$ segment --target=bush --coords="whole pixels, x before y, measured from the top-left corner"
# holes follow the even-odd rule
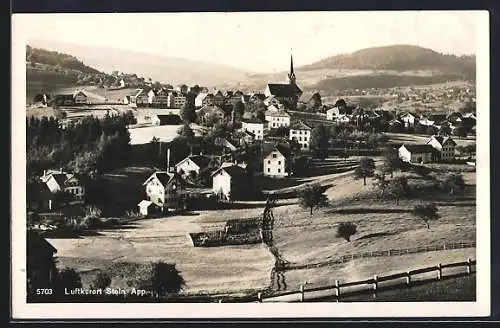
[[[336,237],[340,237],[345,239],[348,242],[350,242],[350,237],[356,233],[357,231],[357,225],[351,222],[343,222],[341,223],[340,223],[337,229],[337,232]]]
[[[64,295],[65,289],[69,289],[80,288],[82,287],[81,278],[79,274],[76,270],[72,268],[66,267],[58,272],[56,276],[54,281],[54,285],[55,293],[60,295]]]
[[[104,289],[111,285],[111,278],[107,273],[103,272],[99,272],[91,284],[91,288],[98,289]]]

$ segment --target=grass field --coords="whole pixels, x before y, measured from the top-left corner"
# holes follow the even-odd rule
[[[471,184],[466,194],[456,199],[436,196],[441,217],[427,228],[423,222],[413,217],[409,212],[418,200],[401,200],[399,206],[393,201],[382,201],[370,198],[374,191],[371,178],[364,187],[362,180],[355,180],[350,172],[342,174],[324,176],[320,181],[329,188],[325,191],[330,200],[330,207],[316,211],[311,218],[307,210],[298,207],[296,199],[279,200],[273,211],[275,218],[274,242],[285,259],[296,264],[319,263],[344,255],[361,252],[432,245],[441,245],[445,242],[476,241],[475,196],[475,172],[466,172],[466,181]],[[100,231],[93,235],[72,239],[52,239],[48,240],[58,249],[59,266],[71,266],[81,271],[84,284],[88,284],[99,270],[109,270],[113,278],[112,286],[126,287],[126,272],[137,264],[155,260],[162,260],[176,264],[186,281],[185,293],[237,293],[242,290],[267,288],[271,281],[271,271],[275,259],[263,245],[219,247],[215,248],[195,248],[190,245],[187,233],[214,229],[223,225],[227,219],[249,218],[261,215],[264,201],[243,202],[231,210],[202,211],[164,218],[139,220],[122,227]],[[299,284],[307,280],[316,285],[330,284],[336,279],[352,281],[363,277],[437,264],[464,260],[468,257],[475,258],[475,248],[440,251],[382,258],[374,258],[350,261],[340,265],[285,271],[284,275],[289,289],[297,289]],[[349,242],[336,237],[336,226],[343,221],[352,221],[358,225],[358,231]],[[127,172],[117,172],[110,179],[125,183]]]

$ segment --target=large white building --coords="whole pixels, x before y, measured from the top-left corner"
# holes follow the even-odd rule
[[[291,125],[290,128],[289,136],[289,140],[294,140],[298,142],[303,150],[309,150],[310,147],[311,137],[312,128],[308,125],[305,123],[301,121]]]
[[[445,162],[454,160],[455,156],[455,151],[456,143],[451,137],[437,136],[433,136],[425,143],[429,145],[436,149],[439,155],[440,160]]]
[[[426,163],[433,162],[435,150],[431,145],[427,144],[410,144],[406,145],[404,144],[398,148],[398,153],[399,157],[402,161],[410,163]]]
[[[265,118],[268,123],[268,127],[271,128],[275,129],[281,127],[286,127],[290,126],[290,115],[285,111],[271,111],[269,110],[265,112]]]
[[[267,127],[267,123],[265,122],[261,122],[260,120],[256,119],[248,119],[242,121],[242,129],[243,131],[247,131],[253,134],[255,140],[262,140],[264,136],[264,131]]]

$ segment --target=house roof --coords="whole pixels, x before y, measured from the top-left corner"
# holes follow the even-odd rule
[[[296,122],[290,126],[290,129],[297,130],[312,130],[312,128],[308,125],[302,121],[297,121],[299,122]]]
[[[237,179],[246,176],[246,170],[242,167],[233,163],[232,165],[226,165],[222,164],[220,168],[213,172],[212,175],[213,176],[222,170],[224,171],[233,178]]]
[[[404,144],[400,147],[404,147],[403,146],[409,151],[413,153],[430,153],[435,152],[435,150],[431,145],[427,144]]]
[[[445,143],[449,141],[451,141],[455,146],[456,144],[456,143],[451,137],[443,136],[437,135],[439,136],[433,136],[429,139],[427,143],[429,143],[432,139],[433,138],[438,141],[441,146]]]
[[[285,111],[277,111],[269,110],[265,112],[265,116],[280,117],[290,117],[290,115]]]
[[[173,114],[156,114],[155,116],[160,120],[160,124],[163,125],[179,125],[182,121],[179,115]]]
[[[269,92],[273,95],[279,97],[287,97],[300,96],[302,93],[301,89],[296,85],[294,84],[268,84]]]
[[[27,250],[28,254],[37,253],[43,250],[46,250],[52,253],[52,254],[57,253],[57,249],[44,238],[37,232],[35,230],[29,229],[26,233]]]
[[[175,174],[173,173],[168,172],[164,171],[158,171],[154,173],[142,184],[145,185],[154,178],[156,177],[163,185],[164,187],[174,178]]]
[[[289,158],[291,152],[290,148],[286,145],[282,144],[264,144],[263,147],[263,152],[264,158],[266,157],[270,154],[275,151],[277,151],[282,154],[285,158]]]
[[[143,200],[139,202],[138,205],[138,206],[142,206],[140,207],[144,206],[149,207],[152,203],[152,202],[147,200]]]
[[[187,157],[177,164],[176,165],[176,166],[179,165],[185,161],[189,159],[196,164],[199,168],[203,168],[207,166],[210,162],[211,158],[207,156],[203,155],[192,155]]]
[[[244,119],[240,121],[243,123],[258,124],[262,124],[266,123],[257,118],[247,118],[249,119]]]

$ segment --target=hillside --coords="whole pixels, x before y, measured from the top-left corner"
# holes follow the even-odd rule
[[[193,85],[197,84],[209,87],[225,85],[230,85],[246,77],[247,72],[243,70],[222,65],[199,61],[149,54],[145,53],[148,49],[138,49],[137,52],[103,47],[75,45],[43,40],[31,40],[29,43],[35,46],[69,53],[77,57],[87,64],[104,72],[120,71],[121,72],[133,72],[140,76],[164,83],[169,83],[174,85],[181,84]]]
[[[441,70],[443,73],[450,72],[472,73],[475,68],[475,56],[465,56],[459,57],[452,55],[447,55],[441,54],[433,50],[412,45],[393,45],[391,46],[376,47],[359,50],[349,54],[342,54],[326,58],[312,64],[300,67],[298,68],[305,71],[323,69],[364,69],[405,71],[414,70]]]

